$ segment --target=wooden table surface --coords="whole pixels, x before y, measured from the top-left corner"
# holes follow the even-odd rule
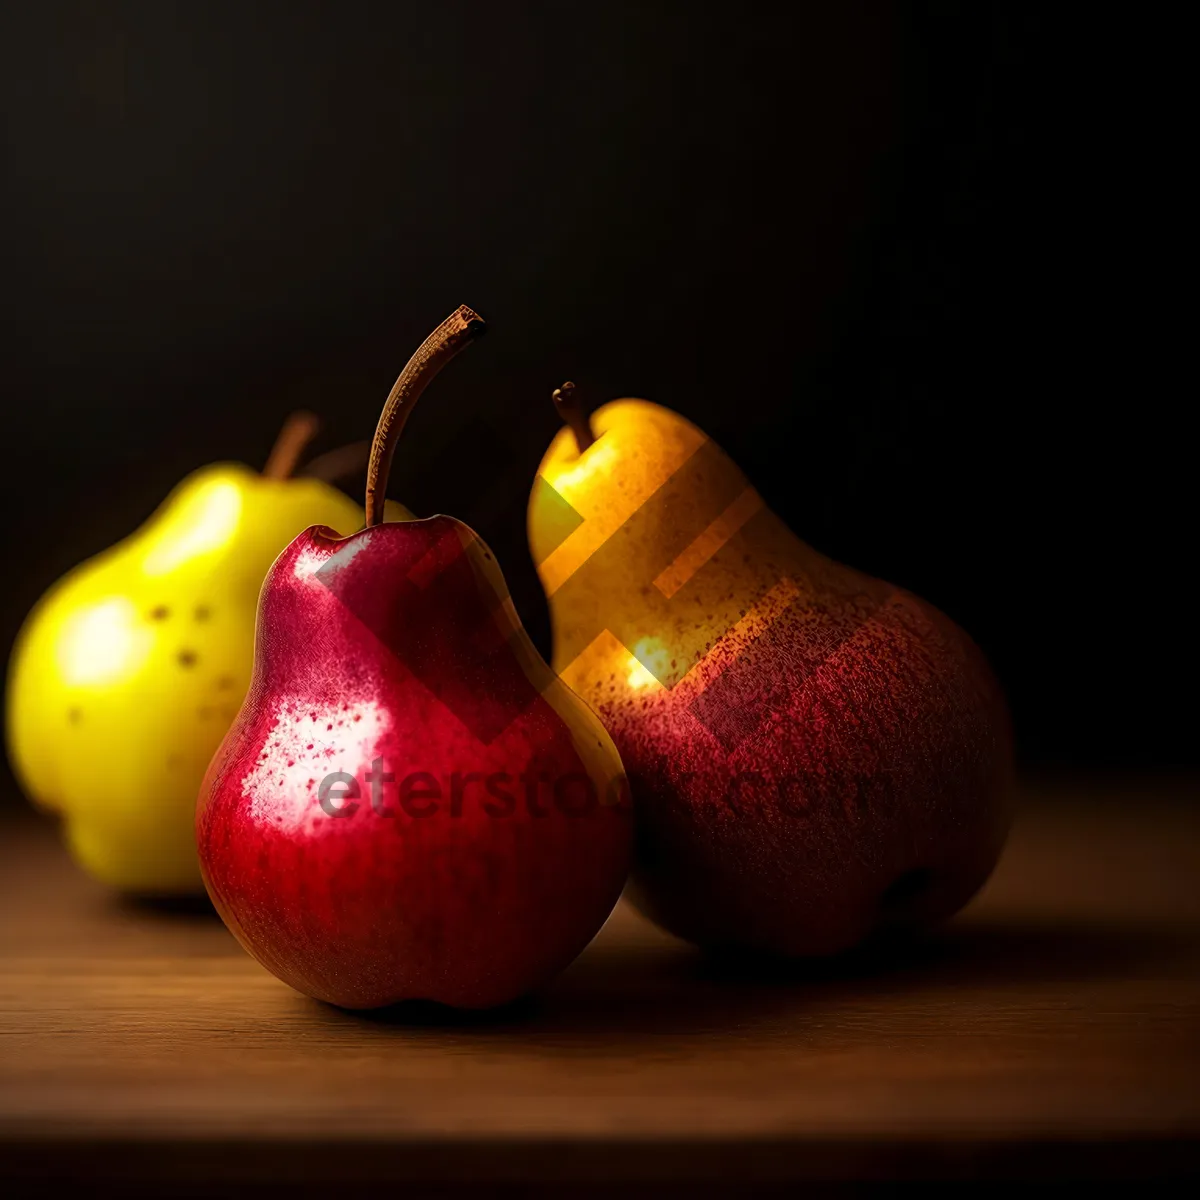
[[[585,955],[540,998],[497,1015],[464,1017],[422,1010],[374,1016],[346,1014],[293,993],[246,957],[211,913],[138,907],[114,899],[73,869],[48,825],[13,818],[0,829],[0,1174],[33,1183],[57,1176],[106,1176],[128,1189],[187,1178],[196,1187],[245,1181],[295,1188],[371,1181],[536,1184],[597,1181],[668,1189],[699,1179],[724,1180],[739,1191],[793,1180],[1200,1173],[1200,809],[1194,787],[1148,783],[1120,795],[1104,789],[1030,789],[998,875],[959,921],[902,956],[748,975],[707,961],[621,906]]]

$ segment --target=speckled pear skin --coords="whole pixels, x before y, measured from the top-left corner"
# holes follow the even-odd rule
[[[623,757],[635,805],[639,841],[629,895],[646,914],[675,934],[705,946],[792,956],[822,956],[848,950],[881,931],[929,925],[954,913],[978,891],[998,860],[1012,816],[1012,748],[1008,713],[1000,690],[979,649],[951,620],[916,596],[828,559],[793,535],[710,438],[672,412],[640,400],[607,404],[592,417],[598,441],[581,457],[561,433],[542,463],[543,484],[578,514],[578,526],[559,542],[538,541],[539,501],[529,509],[531,543],[547,588],[555,638],[554,666],[601,717]]]
[[[501,1005],[541,985],[572,961],[606,920],[627,878],[633,831],[619,756],[598,720],[549,670],[522,630],[492,555],[471,530],[448,516],[399,524],[384,523],[344,539],[321,527],[302,533],[275,563],[264,585],[259,606],[254,674],[246,702],[204,779],[197,810],[197,839],[205,882],[221,915],[247,950],[289,985],[319,999],[357,1010],[418,998],[470,1009]],[[321,804],[321,782],[336,771],[357,781],[357,800],[342,786]],[[374,769],[393,777],[371,793]]]
[[[770,713],[760,730],[731,747],[698,726],[696,713],[672,704],[669,696],[596,703],[624,757],[639,812],[639,853],[631,896],[642,910],[673,933],[708,946],[750,948],[787,956],[824,955],[848,949],[883,927],[925,925],[953,915],[977,892],[997,861],[1009,824],[1010,762],[1004,711],[974,646],[942,615],[906,592],[892,591],[869,616],[838,605],[799,604],[779,617],[763,644],[747,647],[746,681],[724,703],[736,706],[732,719],[760,708]],[[812,673],[830,636],[845,639]]]

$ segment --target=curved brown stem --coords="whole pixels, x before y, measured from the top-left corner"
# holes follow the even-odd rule
[[[264,477],[281,480],[291,477],[305,448],[319,432],[320,420],[311,412],[300,410],[290,414],[283,425],[262,471]]]
[[[331,484],[364,468],[367,463],[371,445],[370,441],[362,440],[327,451],[306,463],[299,474]]]
[[[576,386],[573,382],[567,381],[554,391],[553,398],[561,420],[569,427],[574,435],[578,451],[581,455],[596,441],[588,415],[583,411],[579,403]]]
[[[393,386],[382,411],[372,444],[367,476],[365,509],[367,529],[383,521],[387,479],[395,448],[409,414],[423,390],[447,362],[486,330],[486,325],[474,311],[465,306],[461,306],[428,336],[409,361]]]

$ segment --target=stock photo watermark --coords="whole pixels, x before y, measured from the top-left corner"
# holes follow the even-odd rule
[[[551,776],[543,772],[527,771],[515,776],[509,772],[449,772],[410,771],[399,776],[387,768],[383,758],[376,758],[361,778],[344,770],[325,775],[318,788],[318,801],[323,811],[331,817],[349,817],[359,811],[365,798],[370,812],[383,817],[395,817],[400,812],[412,820],[444,815],[457,820],[469,812],[479,812],[492,819],[512,818],[522,811],[532,818],[545,818],[556,812],[569,817],[587,817],[601,808],[629,811],[629,787],[624,777],[614,778],[602,792],[584,771]]]
[[[360,775],[345,771],[330,772],[322,779],[317,791],[318,804],[328,817],[344,819],[362,813],[387,818],[402,816],[414,820],[438,817],[455,820],[480,815],[490,819],[546,818],[556,814],[571,818],[585,818],[604,812],[628,814],[632,811],[630,782],[620,775],[601,788],[584,772],[571,772],[556,776],[530,769],[516,776],[509,772],[434,772],[415,769],[401,774],[389,769],[383,758],[378,758]],[[720,786],[708,788],[703,801],[722,814],[737,818],[769,811],[799,820],[808,818],[812,781],[799,774],[775,777],[753,770],[719,774]],[[674,773],[673,786],[686,786],[694,780],[712,785],[718,776],[692,772]],[[852,814],[854,798],[847,797],[847,812]]]

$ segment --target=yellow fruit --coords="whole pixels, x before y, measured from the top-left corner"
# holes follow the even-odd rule
[[[335,488],[314,478],[275,479],[233,463],[201,468],[181,482],[143,526],[126,539],[74,569],[50,589],[29,614],[18,637],[9,666],[6,713],[9,755],[25,791],[38,805],[61,814],[68,846],[81,865],[100,881],[130,893],[176,894],[202,891],[193,832],[195,799],[205,768],[240,707],[250,682],[257,601],[262,580],[277,555],[306,527],[325,524],[346,535],[362,527],[363,511]]]

